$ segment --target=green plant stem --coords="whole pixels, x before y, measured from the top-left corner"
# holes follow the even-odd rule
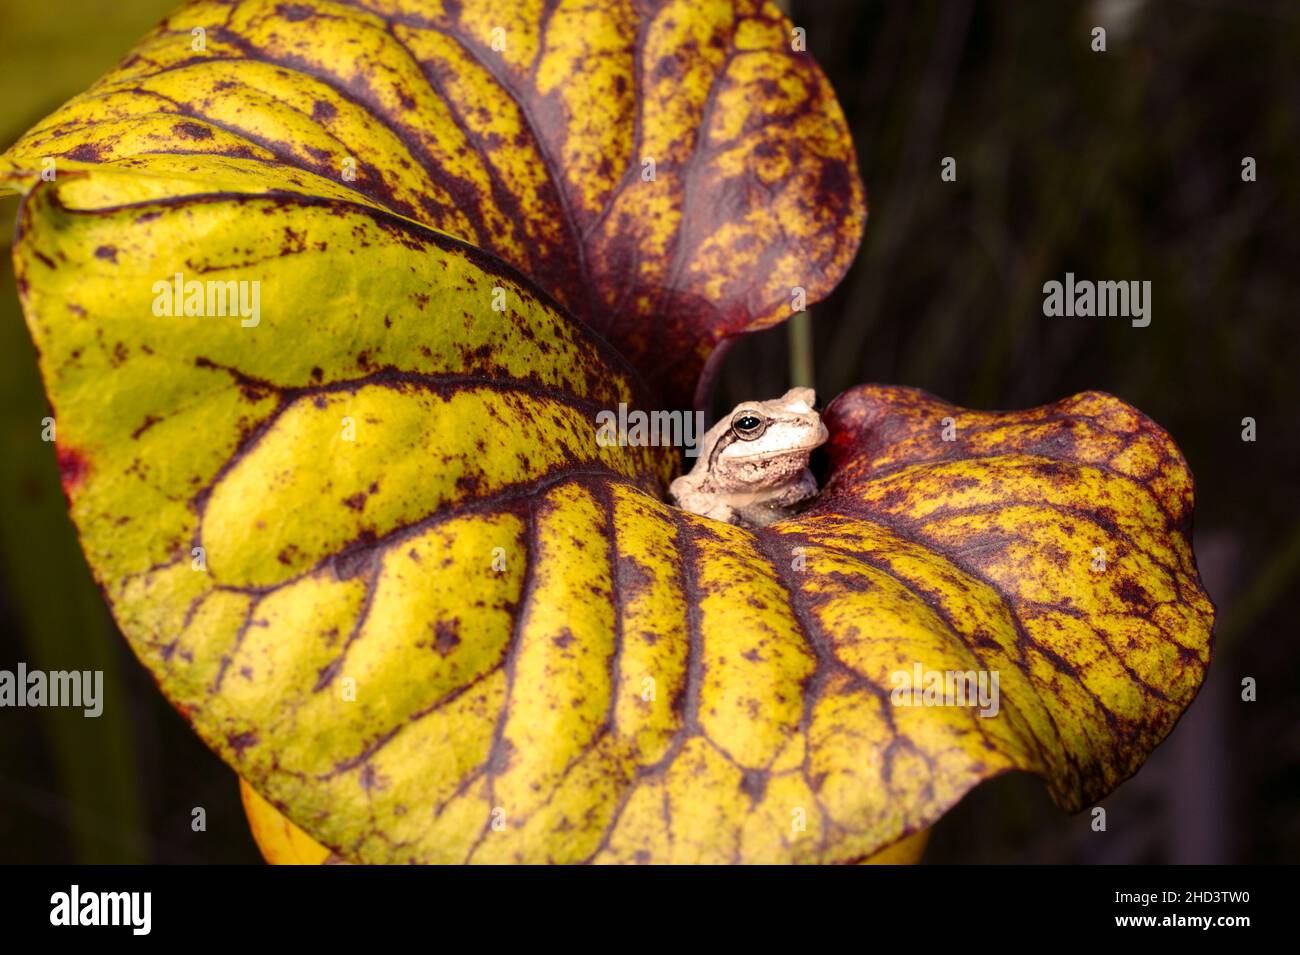
[[[789,320],[787,328],[790,366],[790,382],[792,387],[815,387],[815,377],[811,315],[807,310],[796,314]]]

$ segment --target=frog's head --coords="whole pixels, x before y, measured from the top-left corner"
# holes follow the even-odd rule
[[[810,453],[827,440],[828,432],[814,408],[815,392],[808,388],[794,388],[777,400],[743,403],[711,430],[710,436],[715,438],[709,453],[709,472],[714,484],[739,492],[777,487],[795,479],[807,465]]]

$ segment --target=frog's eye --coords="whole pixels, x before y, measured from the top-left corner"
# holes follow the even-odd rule
[[[755,440],[763,434],[767,425],[766,419],[752,412],[745,411],[738,414],[732,421],[732,430],[739,439],[749,441]]]

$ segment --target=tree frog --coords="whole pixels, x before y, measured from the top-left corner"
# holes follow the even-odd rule
[[[705,433],[697,461],[689,473],[673,481],[669,489],[671,501],[686,511],[745,527],[761,527],[791,515],[797,504],[817,494],[817,482],[808,467],[810,453],[826,441],[829,433],[814,408],[815,392],[808,388],[794,388],[775,400],[742,403]]]

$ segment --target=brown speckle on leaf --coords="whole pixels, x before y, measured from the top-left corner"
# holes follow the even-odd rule
[[[208,127],[195,122],[185,121],[173,125],[172,129],[174,134],[180,138],[198,140],[211,139],[213,135],[212,130]]]
[[[453,619],[449,621],[438,620],[434,626],[434,638],[432,642],[432,648],[444,658],[454,651],[461,641],[459,635],[459,620]]]

